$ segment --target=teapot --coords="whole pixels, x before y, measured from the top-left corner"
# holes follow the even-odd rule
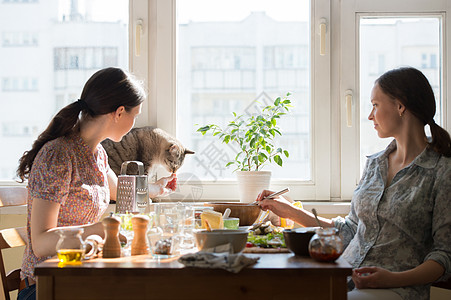
[[[85,230],[82,228],[74,228],[69,227],[55,230],[59,235],[59,239],[56,245],[56,250],[59,261],[63,264],[80,264],[82,259],[90,259],[97,253],[98,245],[94,240],[89,240],[83,241],[81,235]],[[86,253],[89,244],[91,249]]]

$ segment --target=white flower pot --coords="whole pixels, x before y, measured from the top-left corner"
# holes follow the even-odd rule
[[[258,195],[261,191],[265,189],[269,189],[271,176],[271,171],[236,171],[236,174],[239,188],[240,202],[246,203],[250,203],[255,201]]]

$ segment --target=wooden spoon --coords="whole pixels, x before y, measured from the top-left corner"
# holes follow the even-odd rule
[[[322,229],[323,229],[323,227],[320,222],[318,218],[317,213],[315,208],[312,208],[312,213],[313,213],[315,218],[317,222],[319,227]]]

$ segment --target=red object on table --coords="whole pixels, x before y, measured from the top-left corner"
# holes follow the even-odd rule
[[[175,190],[177,186],[177,178],[175,172],[174,174],[174,178],[170,181],[167,183],[166,188],[168,188],[174,191],[175,191]]]

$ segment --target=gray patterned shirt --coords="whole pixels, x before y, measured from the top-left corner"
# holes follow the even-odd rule
[[[345,218],[339,217],[333,219],[335,225],[339,230],[346,248],[342,256],[355,268],[365,266],[377,266],[392,271],[402,271],[411,269],[430,259],[436,261],[445,268],[445,274],[442,278],[448,277],[451,273],[451,158],[444,157],[427,147],[412,163],[398,172],[388,187],[385,186],[388,169],[388,155],[397,148],[394,139],[385,151],[369,156],[361,180],[353,195],[350,212]],[[423,285],[392,289],[404,299],[420,300],[429,298],[430,285]]]

